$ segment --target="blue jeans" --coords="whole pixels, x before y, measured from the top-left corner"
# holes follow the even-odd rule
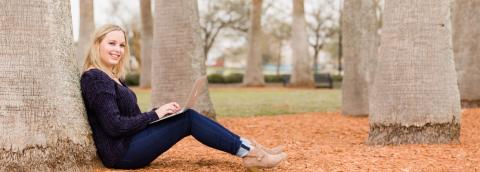
[[[203,144],[216,149],[235,155],[239,149],[241,144],[241,141],[239,136],[231,132],[216,122],[193,110],[187,110],[186,112],[151,125],[133,136],[129,147],[124,156],[120,161],[115,164],[115,168],[129,169],[140,168],[148,165],[160,155],[166,151],[183,138],[191,135]]]

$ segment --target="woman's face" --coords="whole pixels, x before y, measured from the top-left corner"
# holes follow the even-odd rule
[[[124,56],[125,44],[125,40],[124,35],[122,31],[113,31],[109,33],[108,33],[100,43],[99,52],[100,50],[100,57],[103,64],[104,65],[109,68],[113,68],[113,66],[119,63],[120,59]]]

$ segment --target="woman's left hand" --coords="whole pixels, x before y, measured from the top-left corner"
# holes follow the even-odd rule
[[[161,106],[157,109],[155,111],[157,114],[159,118],[160,118],[166,115],[167,114],[178,112],[181,109],[179,104],[175,102],[172,102],[165,104]]]

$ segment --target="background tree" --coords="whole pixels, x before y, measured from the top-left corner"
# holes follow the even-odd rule
[[[79,3],[80,20],[79,24],[80,26],[79,31],[79,35],[78,40],[76,46],[76,54],[75,54],[78,62],[78,66],[80,70],[83,66],[84,61],[87,47],[89,42],[91,38],[91,34],[94,32],[95,28],[94,19],[94,15],[93,0],[80,0]]]
[[[42,171],[91,171],[95,156],[95,149],[92,141],[90,128],[87,122],[79,85],[79,75],[72,42],[72,30],[70,10],[70,1],[42,0],[32,0],[30,1],[0,1],[0,29],[0,57],[1,61],[0,68],[0,171],[29,171],[33,170]]]
[[[264,8],[264,13],[263,18],[265,22],[263,29],[265,34],[269,40],[265,39],[263,40],[268,48],[267,56],[271,56],[269,60],[263,60],[268,61],[276,65],[276,76],[280,75],[280,69],[282,62],[283,56],[285,56],[283,52],[284,46],[290,46],[286,44],[291,38],[291,29],[292,31],[291,23],[289,23],[287,18],[291,17],[289,14],[285,13],[283,8],[278,6],[277,1],[267,1]]]
[[[252,8],[250,17],[251,25],[250,23],[249,35],[248,42],[249,40],[249,45],[246,68],[245,73],[243,80],[243,84],[246,86],[264,86],[265,84],[262,66],[262,53],[261,44],[260,40],[262,39],[262,28],[261,24],[262,4],[262,0],[252,0]]]
[[[333,17],[335,11],[339,11],[334,7],[335,0],[328,0],[318,6],[320,7],[315,8],[309,13],[307,13],[307,21],[306,19],[307,24],[308,38],[308,42],[310,46],[313,50],[313,70],[316,75],[318,72],[318,68],[319,64],[318,60],[320,52],[323,48],[327,41],[331,39],[338,31],[338,24]]]
[[[308,39],[306,31],[306,27],[304,7],[304,0],[292,0],[293,6],[292,36],[291,40],[292,54],[293,62],[293,66],[290,83],[290,86],[299,87],[314,87],[314,79],[312,67],[313,65],[313,61],[310,57],[308,50]]]
[[[345,68],[342,89],[342,114],[347,115],[368,115],[369,111],[369,86],[372,84],[378,45],[378,39],[377,30],[378,24],[376,18],[376,6],[373,0],[345,0],[342,19],[342,23],[343,53]]]
[[[459,89],[462,103],[462,106],[467,107],[478,107],[480,104],[480,87],[478,86],[480,82],[480,45],[478,42],[480,39],[480,0],[457,0],[454,2],[453,19],[453,37],[455,60],[457,68]]]
[[[141,22],[137,20],[133,20],[131,21],[130,21],[128,29],[129,37],[128,42],[129,40],[130,51],[133,58],[130,58],[127,64],[127,73],[131,74],[132,73],[139,74],[141,71],[141,67],[143,62],[141,52],[142,48],[142,42],[141,44],[142,39],[141,32]],[[140,18],[137,14],[136,17]]]
[[[155,75],[152,79],[152,100],[153,106],[159,106],[169,102],[175,101],[182,104],[185,101],[196,78],[206,74],[206,69],[201,36],[201,32],[198,20],[198,12],[197,1],[185,0],[172,1],[166,0],[157,0],[155,3],[155,15],[154,38],[152,62],[152,71]],[[209,95],[207,87],[205,87],[198,99],[194,109],[212,118],[215,118],[215,113]]]
[[[141,26],[142,24],[141,35],[141,66],[139,86],[143,88],[151,88],[151,69],[152,71],[151,64],[152,45],[153,29],[153,18],[151,10],[151,0],[140,0]]]
[[[341,3],[341,6],[339,12],[340,16],[339,18],[340,22],[339,23],[338,40],[338,47],[337,51],[338,55],[337,60],[337,75],[342,75],[342,67],[343,49],[343,40],[342,35],[343,31],[342,30],[343,26],[341,21],[343,20],[343,15],[344,11],[343,7],[343,3]]]
[[[276,66],[276,75],[279,76],[280,74],[280,68],[282,64],[283,54],[282,55],[282,50],[285,45],[286,41],[291,38],[291,27],[288,23],[280,21],[277,21],[271,25],[273,28],[272,32],[270,32],[270,36],[271,35],[275,38],[273,42],[272,41],[274,48],[278,51],[272,55],[276,56],[274,58]]]
[[[208,55],[217,38],[219,34],[222,30],[229,29],[234,30],[240,32],[247,33],[249,25],[248,26],[250,7],[249,9],[250,4],[249,1],[243,0],[206,0],[207,6],[206,11],[200,13],[200,25],[202,32],[202,37],[204,42],[203,46],[204,50],[204,55],[208,60]]]
[[[443,143],[458,142],[460,131],[460,101],[453,58],[453,51],[450,12],[450,0],[425,0],[421,1],[413,0],[389,0],[385,2],[384,25],[382,30],[381,43],[372,94],[370,108],[370,127],[368,143],[373,144],[435,143]]]

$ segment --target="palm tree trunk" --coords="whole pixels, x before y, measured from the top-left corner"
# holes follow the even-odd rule
[[[306,25],[304,11],[304,0],[292,0],[293,6],[292,39],[291,43],[293,59],[293,64],[292,77],[290,82],[290,86],[299,87],[314,87],[314,78],[312,66],[313,66],[313,61],[309,55],[306,29]]]
[[[378,60],[370,107],[370,127],[368,143],[374,144],[437,143],[445,143],[458,142],[460,133],[460,100],[453,58],[453,50],[449,0],[425,0],[421,1],[415,0],[390,0],[385,2],[384,26],[382,30],[381,43]]]
[[[82,69],[87,49],[89,45],[89,42],[93,33],[95,29],[94,19],[93,0],[80,0],[79,2],[80,20],[79,24],[80,26],[79,31],[79,35],[78,40],[76,46],[76,56],[78,63],[79,70],[80,69]]]
[[[264,86],[265,84],[262,66],[262,48],[261,44],[262,34],[261,20],[262,8],[262,0],[253,0],[252,3],[251,17],[250,22],[251,20],[251,25],[249,31],[249,45],[247,61],[244,78],[243,77],[243,82],[244,86]]]
[[[141,10],[140,8],[141,14],[142,29],[141,34],[141,58],[142,60],[140,78],[140,87],[145,88],[150,88],[151,86],[151,74],[152,70],[151,63],[152,45],[153,29],[153,19],[151,11],[151,1],[149,0],[140,0]]]
[[[198,22],[198,16],[197,1],[185,0],[172,1],[164,0],[157,0],[155,3],[156,14],[155,12],[154,44],[152,46],[153,53],[152,60],[152,100],[153,106],[159,106],[169,102],[175,101],[183,105],[196,78],[206,74],[206,69],[202,43],[200,26]],[[215,112],[209,96],[209,92],[206,86],[198,98],[194,109],[212,118],[215,118]]]
[[[347,115],[359,116],[368,115],[369,111],[368,107],[369,105],[368,99],[369,87],[373,81],[373,77],[372,77],[375,61],[377,53],[378,44],[377,43],[378,37],[377,32],[376,7],[373,0],[345,0],[342,18],[342,34],[346,40],[343,43],[345,67],[342,89],[342,114]]]
[[[454,4],[453,17],[453,33],[454,53],[458,76],[458,81],[461,99],[463,107],[480,107],[480,87],[478,87],[480,80],[480,57],[480,45],[477,40],[480,40],[480,0],[456,0]]]
[[[70,8],[70,1],[42,0],[32,0],[30,1],[0,1],[0,29],[0,57],[1,61],[0,68],[0,171],[84,171],[91,170],[96,156],[90,129],[87,122],[85,110],[80,92],[79,75],[73,50]]]

